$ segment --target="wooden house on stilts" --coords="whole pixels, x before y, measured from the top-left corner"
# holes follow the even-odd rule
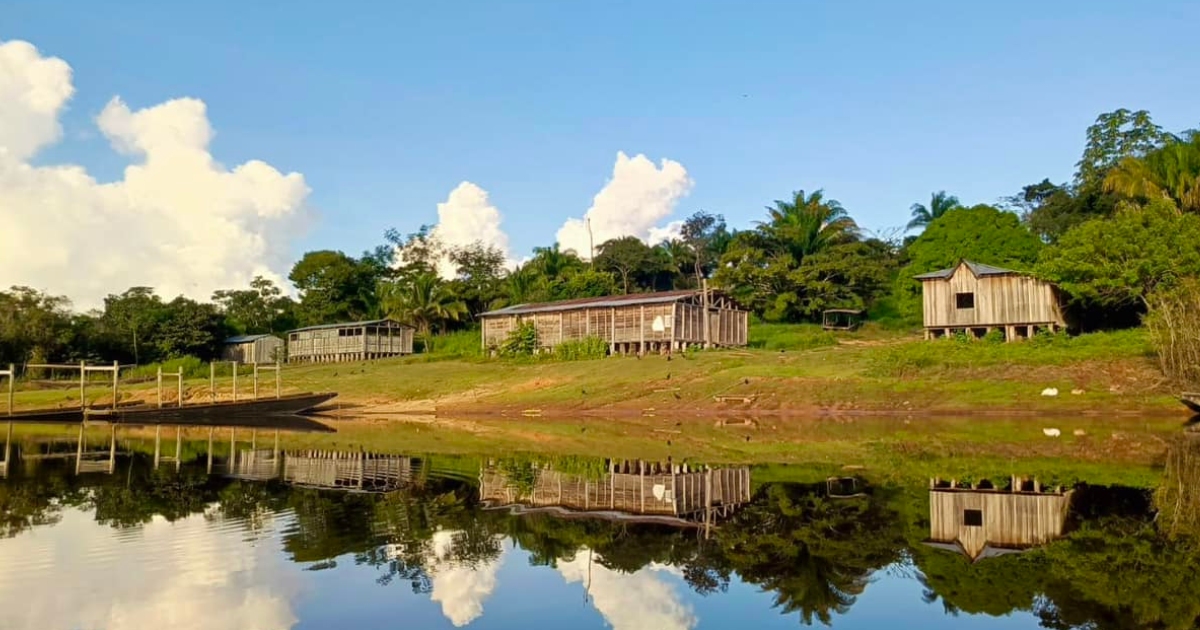
[[[1008,341],[1032,336],[1038,330],[1056,331],[1065,327],[1059,292],[1052,284],[1012,270],[963,260],[955,267],[915,276],[922,284],[924,329],[926,339],[947,336],[961,332],[980,337],[993,330],[1000,330]]]
[[[369,360],[413,353],[414,328],[389,319],[375,320],[314,326],[293,330],[288,333],[287,362],[335,362]]]
[[[663,353],[695,347],[714,346],[744,347],[748,341],[748,312],[728,297],[718,291],[679,290],[666,292],[633,294],[511,306],[482,314],[482,345],[485,350],[495,350],[522,322],[532,322],[536,328],[540,349],[552,349],[562,342],[598,338],[607,343],[611,353],[632,354]]]

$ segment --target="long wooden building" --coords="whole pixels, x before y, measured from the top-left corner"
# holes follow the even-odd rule
[[[555,508],[584,515],[625,520],[654,520],[665,523],[690,524],[728,515],[751,498],[750,469],[746,467],[711,469],[638,461],[621,461],[609,460],[606,474],[592,476],[563,472],[529,464],[533,483],[520,483],[510,477],[509,473],[494,465],[486,465],[480,474],[480,499],[493,507],[519,507],[533,510]]]
[[[983,483],[963,488],[954,482],[947,483],[931,479],[930,498],[930,534],[929,545],[962,553],[973,562],[988,557],[1021,551],[1048,543],[1063,536],[1074,491],[1055,488],[1044,489],[1035,481],[1014,478],[1009,489],[992,488]]]
[[[722,293],[710,290],[706,299],[703,291],[695,290],[674,291],[591,298],[554,302],[516,305],[482,314],[482,345],[485,350],[495,350],[521,322],[531,322],[536,326],[539,345],[544,349],[551,349],[563,342],[597,337],[607,343],[611,353],[660,353],[702,346],[746,346],[748,339],[748,312]]]
[[[314,326],[293,330],[288,333],[287,357],[289,362],[333,362],[369,360],[413,353],[414,328],[389,319],[375,320]]]
[[[979,337],[994,329],[1002,331],[1008,341],[1029,337],[1039,330],[1057,331],[1065,326],[1059,291],[1052,284],[1009,269],[963,260],[956,267],[914,276],[922,282],[924,328],[927,339],[964,332]]]

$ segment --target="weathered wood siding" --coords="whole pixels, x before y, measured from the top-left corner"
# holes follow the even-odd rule
[[[281,338],[271,336],[262,338],[251,342],[235,344],[226,344],[222,353],[222,359],[228,361],[237,361],[243,364],[267,364],[285,360],[285,342]]]
[[[704,344],[703,306],[680,302],[675,303],[602,307],[582,307],[578,309],[513,315],[496,315],[483,318],[482,331],[484,348],[493,348],[502,343],[520,322],[533,322],[536,327],[540,346],[549,349],[563,342],[595,337],[611,344],[668,344],[675,343]],[[726,346],[745,346],[748,340],[748,312],[733,309],[710,307],[711,339],[714,344]]]
[[[1062,536],[1070,504],[1071,493],[1053,494],[931,489],[930,494],[930,539],[937,542],[958,542],[970,558],[977,558],[988,545],[1011,548],[1027,548],[1047,543]],[[982,512],[982,526],[966,526],[965,514],[968,509]]]
[[[239,451],[224,464],[224,472],[229,476],[242,479],[269,480],[279,479],[290,484],[309,487],[371,491],[390,491],[401,487],[412,480],[415,463],[412,458],[393,455],[379,455],[362,452],[345,452],[312,450],[280,452],[269,449],[248,449]]]
[[[362,360],[409,354],[413,352],[414,329],[406,326],[353,326],[342,328],[328,328],[295,331],[289,334],[287,355],[289,362],[331,362],[353,360]]]
[[[960,328],[1014,325],[1065,325],[1057,291],[1051,284],[1031,277],[1012,274],[977,278],[965,265],[960,265],[949,279],[923,280],[924,325],[928,328]],[[956,295],[960,293],[974,294],[974,308],[958,309]]]
[[[623,464],[610,464],[610,472],[594,478],[546,469],[534,469],[534,481],[531,488],[521,488],[514,484],[502,470],[489,466],[482,473],[480,491],[482,500],[505,505],[519,504],[531,507],[561,507],[574,510],[591,511],[613,510],[637,515],[688,516],[703,512],[707,508],[731,508],[749,501],[751,492],[749,470],[745,467],[695,471],[651,465],[642,461]]]

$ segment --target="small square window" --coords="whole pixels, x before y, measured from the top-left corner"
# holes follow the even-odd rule
[[[963,515],[964,526],[981,527],[983,524],[983,516],[981,510],[964,510]]]
[[[956,293],[955,297],[956,299],[956,307],[959,309],[973,309],[975,305],[974,293]]]

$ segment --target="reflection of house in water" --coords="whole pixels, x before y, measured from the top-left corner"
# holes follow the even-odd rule
[[[1073,491],[1060,488],[1043,489],[1036,479],[1029,480],[1013,477],[1009,489],[998,489],[986,481],[965,487],[955,482],[946,483],[939,480],[931,480],[930,495],[930,539],[928,545],[963,553],[973,561],[988,557],[1021,551],[1050,542],[1063,536]]]
[[[482,470],[480,481],[481,500],[495,507],[505,507],[580,511],[595,516],[652,521],[677,524],[702,520],[707,516],[725,516],[750,499],[751,493],[749,468],[693,469],[684,465],[608,461],[605,474],[593,475],[566,473],[524,463],[515,470],[489,465]]]
[[[234,457],[226,462],[221,472],[229,477],[264,481],[277,479],[293,486],[371,492],[387,492],[395,490],[412,481],[414,470],[419,466],[412,458],[393,455],[380,455],[362,452],[344,452],[309,450],[287,452],[268,449],[238,450]]]

